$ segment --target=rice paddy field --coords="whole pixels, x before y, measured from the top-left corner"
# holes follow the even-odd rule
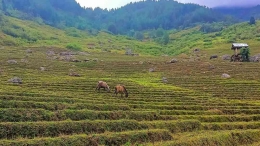
[[[233,62],[225,61],[220,58],[209,60],[209,54],[202,52],[186,57],[177,57],[178,63],[168,63],[173,57],[163,56],[159,57],[141,56],[130,56],[105,52],[88,53],[84,52],[78,52],[67,55],[61,55],[68,50],[58,48],[48,47],[29,48],[9,47],[0,47],[0,64],[0,145],[25,146],[57,145],[68,146],[93,146],[102,145],[114,146],[121,145],[128,146],[132,145],[145,146],[208,146],[225,145],[242,146],[249,145],[256,146],[260,145],[260,68],[259,63],[243,62]],[[114,87],[118,84],[124,84],[129,94],[128,98],[113,95]],[[100,91],[94,91],[99,80],[107,82],[112,92]],[[15,77],[21,78],[22,84],[17,84],[9,81]],[[220,76],[224,73],[230,74],[231,78],[225,79]]]

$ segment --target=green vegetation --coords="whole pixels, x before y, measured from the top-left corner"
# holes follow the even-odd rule
[[[1,68],[0,93],[0,145],[86,145],[182,145],[222,145],[247,145],[259,143],[260,131],[260,114],[258,98],[259,91],[259,74],[254,71],[259,69],[258,63],[245,62],[241,63],[231,63],[220,59],[210,60],[208,58],[213,50],[202,50],[189,58],[177,57],[179,62],[172,64],[166,64],[172,57],[130,56],[113,52],[103,52],[97,51],[90,52],[70,50],[57,47],[21,47],[5,46],[1,48],[0,60],[2,64]],[[125,85],[129,93],[129,98],[120,97],[104,91],[95,92],[95,87],[98,80],[104,80],[112,87],[120,83]],[[74,62],[62,59],[62,54],[73,51],[72,59],[82,60],[82,62]],[[7,81],[14,76],[22,78],[23,84],[14,84]],[[224,71],[233,77],[227,80],[220,77]],[[68,73],[72,70],[80,74],[79,77],[69,76]],[[18,64],[8,64],[9,59],[17,60]],[[200,56],[201,61],[191,61],[194,57]],[[167,84],[161,81],[162,77],[167,77]],[[148,72],[150,67],[155,67],[155,72]],[[209,65],[215,65],[216,69],[209,69]],[[255,47],[251,47],[252,52],[256,52]],[[83,62],[87,57],[89,62]],[[55,54],[48,54],[51,50]],[[45,66],[45,70],[40,69]]]
[[[218,144],[227,145],[231,144],[235,145],[259,143],[260,113],[258,98],[260,81],[257,76],[258,63],[246,63],[241,64],[212,60],[201,57],[201,61],[187,61],[179,57],[181,61],[175,64],[165,64],[171,57],[131,56],[108,52],[91,52],[90,54],[78,53],[74,50],[68,50],[76,53],[73,58],[81,60],[89,57],[90,62],[71,62],[67,60],[62,60],[60,54],[67,50],[56,47],[12,47],[5,46],[1,51],[0,57],[2,64],[1,68],[0,105],[0,145],[7,145],[68,145],[72,144],[83,145],[133,145],[137,144],[148,145],[211,145]],[[98,80],[106,80],[112,89],[117,84],[124,84],[129,92],[129,98],[123,98],[104,91],[94,92],[95,86]],[[21,77],[24,83],[17,85],[7,81],[14,76]],[[232,79],[224,80],[220,76],[224,71],[232,75]],[[80,78],[67,75],[71,69],[80,74]],[[9,59],[16,59],[18,64],[8,64]],[[168,83],[161,82],[162,76],[167,77]],[[155,67],[155,72],[148,72],[150,66]],[[208,68],[208,64],[218,67],[212,70]],[[55,52],[52,56],[45,54],[51,50]],[[209,53],[204,50],[199,55]],[[47,70],[40,71],[43,65]],[[29,48],[32,52],[26,52]],[[91,66],[87,64],[94,62]]]
[[[251,61],[249,60],[250,54],[250,48],[242,48],[240,49],[240,53],[242,56],[242,60],[245,61]]]
[[[155,27],[138,31],[131,29],[126,33],[130,36],[120,35],[125,30],[115,24],[109,24],[108,30],[91,26],[92,21],[81,20],[82,9],[77,10],[79,17],[65,22],[61,17],[65,15],[68,10],[75,10],[79,7],[74,2],[67,7],[63,7],[60,1],[49,1],[45,3],[29,0],[0,0],[0,6],[7,15],[0,14],[0,108],[0,145],[88,145],[92,146],[101,145],[151,145],[155,146],[206,145],[260,145],[260,114],[259,104],[260,84],[259,63],[247,62],[233,62],[222,60],[222,56],[226,54],[232,55],[234,51],[230,49],[232,42],[240,42],[249,43],[251,56],[259,53],[260,37],[260,24],[257,20],[254,26],[246,22],[234,24],[219,22],[200,24],[190,28],[165,30],[165,25]],[[113,87],[119,84],[124,84],[130,94],[128,98],[117,96],[113,94]],[[107,82],[112,92],[100,91],[94,91],[98,80],[103,80]],[[197,12],[204,13],[212,10],[195,5],[190,5],[175,4],[183,9],[187,6]],[[36,7],[38,3],[41,8],[34,11],[33,16],[21,15],[21,11],[28,14],[29,8],[21,4],[26,3]],[[125,8],[149,3],[151,7],[156,3],[168,3],[173,1],[149,1],[128,4]],[[17,84],[12,82],[14,77],[22,78],[22,84]],[[54,13],[55,9],[50,9],[50,3],[60,8],[59,13]],[[224,73],[231,75],[230,79],[225,79],[220,76]],[[94,12],[98,14],[107,11],[96,8]],[[210,60],[208,59],[213,53],[220,57]],[[49,11],[49,18],[44,19],[45,15],[45,9]],[[173,59],[172,54],[177,61],[173,63],[168,63]],[[123,9],[113,10],[116,14]],[[67,19],[74,18],[72,13]],[[249,54],[241,49],[242,54]],[[168,14],[166,10],[161,14]],[[192,18],[197,18],[195,13]],[[66,0],[68,4],[72,0]],[[200,21],[204,22],[203,16]],[[26,20],[18,19],[22,17]]]
[[[82,49],[81,46],[77,45],[79,44],[72,43],[68,43],[70,44],[67,44],[66,48],[70,50],[76,51],[80,51]]]
[[[9,16],[28,20],[32,20],[39,23],[44,23],[59,28],[74,27],[81,30],[95,31],[96,30],[107,30],[114,34],[127,34],[132,30],[140,32],[150,29],[156,29],[160,27],[164,29],[183,28],[192,27],[199,23],[209,22],[208,23],[225,21],[226,22],[233,23],[236,18],[229,18],[224,15],[214,11],[214,10],[201,6],[193,4],[183,4],[175,1],[159,0],[160,1],[150,0],[130,3],[121,8],[108,10],[99,8],[91,9],[93,8],[83,8],[74,0],[67,0],[63,1],[59,0],[55,1],[51,0],[45,0],[44,2],[40,0],[25,0],[21,1],[17,0],[0,0],[0,9]]]
[[[161,28],[144,32],[136,32],[133,36],[140,40],[140,41],[132,39],[132,38],[120,35],[113,35],[104,31],[99,31],[94,35],[87,31],[83,31],[73,28],[68,28],[64,30],[57,29],[43,24],[38,24],[31,21],[26,21],[8,17],[3,15],[0,29],[2,32],[0,44],[6,46],[52,46],[71,49],[72,50],[76,50],[100,52],[100,51],[124,53],[130,48],[133,52],[145,55],[149,54],[152,55],[161,55],[165,54],[172,55],[178,55],[182,53],[188,53],[195,48],[215,50],[216,49],[221,52],[226,52],[229,54],[230,43],[237,42],[246,42],[252,47],[256,47],[259,43],[259,21],[254,25],[249,25],[247,22],[229,26],[222,23],[215,23],[212,25],[207,24],[184,30],[172,30],[166,31]]]

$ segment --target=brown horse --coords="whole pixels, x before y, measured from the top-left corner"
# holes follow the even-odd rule
[[[121,85],[117,85],[116,87],[115,85],[115,92],[113,92],[117,95],[119,92],[121,94],[121,98],[124,93],[126,98],[127,96],[128,98],[128,93],[125,87],[126,86]]]
[[[96,89],[96,90],[100,91],[100,88],[102,88],[107,91],[110,92],[110,89],[107,83],[103,81],[98,81],[98,83]]]

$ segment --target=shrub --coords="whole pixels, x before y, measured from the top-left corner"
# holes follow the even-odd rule
[[[82,37],[80,33],[80,31],[75,28],[69,28],[65,30],[65,32],[68,36],[77,37]]]
[[[75,43],[70,43],[68,44],[67,44],[66,48],[72,50],[76,51],[80,51],[82,49],[80,45]]]

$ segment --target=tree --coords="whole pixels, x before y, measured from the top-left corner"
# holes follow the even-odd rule
[[[139,40],[143,40],[144,36],[141,32],[135,32],[135,33],[134,37]]]
[[[255,19],[256,18],[252,17],[251,16],[249,24],[252,25],[256,23],[255,20]]]
[[[165,45],[169,43],[169,34],[166,32],[165,32],[162,38],[162,43]]]
[[[250,52],[249,48],[246,48],[244,47],[240,49],[240,53],[242,56],[243,61],[249,61],[249,58]]]
[[[0,10],[0,25],[2,23],[4,16]]]
[[[134,30],[130,30],[128,33],[128,36],[133,37],[134,37],[135,33],[135,31]]]
[[[162,37],[164,34],[164,29],[161,27],[157,29],[156,32],[156,37]]]
[[[109,31],[114,34],[117,34],[118,32],[116,27],[115,24],[110,24],[108,27],[108,31]]]

